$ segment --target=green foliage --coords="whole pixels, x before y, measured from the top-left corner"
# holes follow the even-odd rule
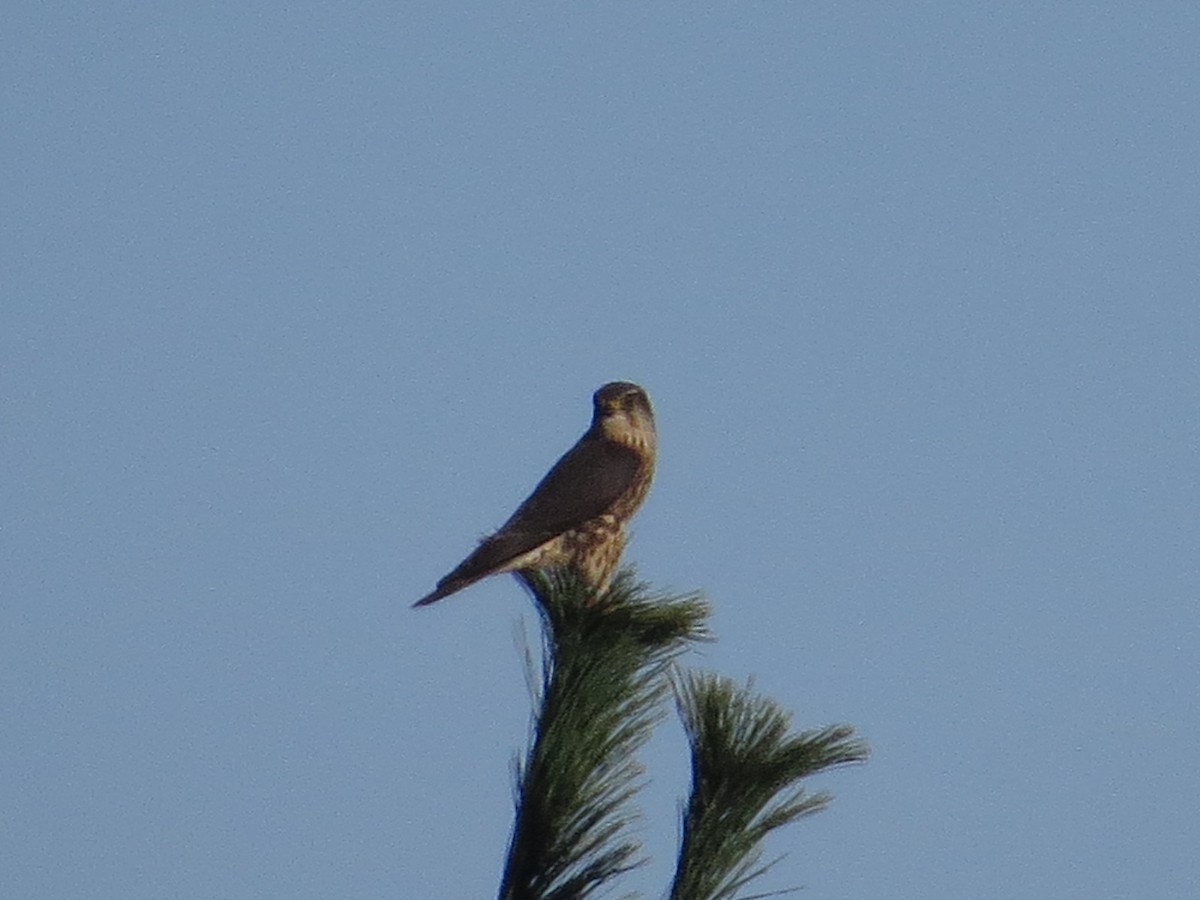
[[[635,815],[627,803],[640,785],[641,768],[634,755],[661,716],[667,666],[691,642],[706,639],[707,603],[697,595],[675,597],[653,594],[624,569],[605,593],[598,596],[571,571],[530,572],[525,577],[542,617],[545,635],[538,712],[527,757],[519,769],[516,819],[500,895],[501,900],[582,900],[615,876],[636,866],[639,847],[625,829]]]
[[[670,900],[734,900],[745,885],[765,872],[774,863],[760,864],[762,841],[772,830],[825,807],[831,798],[825,793],[810,795],[795,785],[802,778],[832,766],[866,760],[866,744],[852,737],[853,729],[844,725],[789,735],[790,718],[772,699],[755,695],[749,684],[739,688],[733,681],[715,675],[690,673],[679,676],[676,686],[677,703],[692,749],[692,789],[684,816],[681,846]]]
[[[516,817],[499,898],[503,900],[583,900],[640,863],[640,847],[627,828],[636,815],[629,801],[642,784],[642,769],[635,756],[660,718],[673,661],[693,642],[707,639],[708,604],[698,595],[673,596],[654,594],[625,568],[600,596],[569,569],[528,572],[522,576],[535,601],[544,627],[541,672],[529,669],[536,711],[528,753],[517,769]],[[790,734],[790,717],[773,701],[714,674],[679,673],[675,679],[676,702],[691,746],[692,782],[670,900],[753,900],[740,892],[772,865],[760,863],[763,841],[770,832],[829,803],[828,794],[806,794],[799,780],[827,768],[864,760],[868,750],[847,725]]]

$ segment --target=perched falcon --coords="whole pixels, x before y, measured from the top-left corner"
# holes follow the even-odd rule
[[[573,566],[599,591],[605,590],[619,562],[626,541],[625,526],[646,497],[653,474],[656,451],[656,433],[649,398],[640,386],[626,382],[612,382],[598,389],[593,396],[594,412],[590,428],[545,476],[530,495],[496,533],[484,539],[476,549],[414,606],[427,606],[492,574],[552,567]]]

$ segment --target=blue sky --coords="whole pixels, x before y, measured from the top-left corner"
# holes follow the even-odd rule
[[[718,639],[687,662],[755,682],[809,727],[847,721],[872,744],[871,762],[813,780],[836,796],[832,809],[776,835],[767,853],[788,855],[763,886],[803,885],[817,898],[1188,898],[1198,896],[1200,597],[1200,180],[1200,12],[1191,4],[927,4],[875,4],[401,5],[72,4],[11,10],[0,43],[4,109],[0,261],[0,554],[0,895],[8,897],[485,897],[496,889],[511,819],[511,760],[525,742],[529,708],[514,633],[535,621],[512,579],[491,579],[427,611],[407,608],[510,511],[587,424],[590,391],[617,377],[645,384],[659,414],[661,466],[627,556],[656,587],[707,592]],[[669,718],[644,756],[651,776],[641,831],[653,860],[624,886],[657,897],[667,878],[686,772],[682,734]]]

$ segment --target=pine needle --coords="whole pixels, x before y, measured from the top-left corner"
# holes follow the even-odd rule
[[[775,829],[824,808],[831,799],[827,793],[808,794],[796,784],[800,779],[829,767],[866,760],[868,749],[846,725],[788,735],[790,716],[771,699],[753,694],[750,683],[740,688],[732,680],[709,674],[686,673],[677,677],[676,701],[692,750],[692,789],[684,815],[680,852],[670,898],[674,900],[735,900],[742,888],[768,870],[775,862],[760,864],[763,839]]]
[[[500,894],[501,900],[582,900],[619,875],[640,864],[640,845],[629,836],[627,827],[636,816],[628,803],[641,785],[642,768],[634,756],[660,718],[668,664],[692,642],[707,639],[708,604],[696,594],[676,597],[653,594],[626,569],[619,573],[608,590],[599,597],[570,571],[546,571],[525,576],[543,620],[545,639],[538,704],[530,748],[517,773],[516,817]]]

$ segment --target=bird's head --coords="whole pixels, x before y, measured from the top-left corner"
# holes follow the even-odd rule
[[[601,430],[606,437],[626,443],[653,444],[654,418],[648,395],[640,386],[629,382],[618,382],[607,383],[596,391],[593,398],[594,408],[593,425]]]

